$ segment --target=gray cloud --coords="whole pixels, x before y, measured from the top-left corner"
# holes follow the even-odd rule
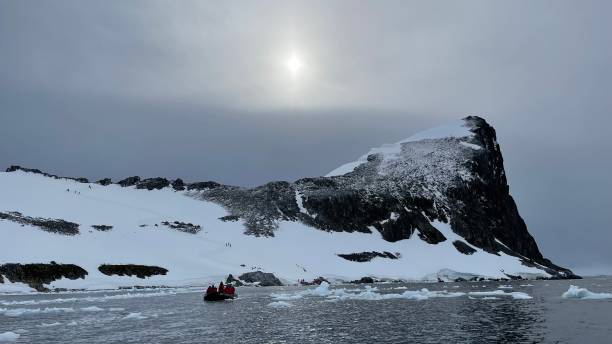
[[[0,165],[17,163],[61,174],[119,178],[130,174],[159,175],[197,180],[211,179],[239,185],[254,185],[271,180],[320,175],[378,145],[399,140],[415,132],[469,114],[483,115],[496,127],[505,157],[511,190],[528,225],[546,255],[555,261],[585,272],[612,271],[610,195],[612,160],[610,154],[612,47],[609,40],[611,3],[603,1],[558,1],[502,2],[480,1],[444,2],[260,1],[256,2],[76,1],[35,2],[26,0],[0,2]],[[293,81],[282,67],[283,60],[294,50],[304,59],[304,75]]]

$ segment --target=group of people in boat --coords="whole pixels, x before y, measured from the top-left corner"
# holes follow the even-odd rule
[[[230,284],[226,285],[225,286],[221,281],[217,289],[216,287],[215,289],[214,285],[210,285],[206,290],[206,294],[221,293],[219,294],[234,295],[235,293],[235,287]]]

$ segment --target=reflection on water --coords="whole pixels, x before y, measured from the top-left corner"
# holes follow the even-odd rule
[[[507,300],[506,302],[496,302],[500,300],[466,300],[471,302],[464,302],[465,306],[459,313],[463,318],[459,332],[468,336],[470,342],[505,343],[536,343],[543,342],[545,337],[545,329],[542,325],[544,318],[542,314],[543,310],[540,304],[532,302],[519,302]]]
[[[23,330],[18,342],[33,343],[221,343],[230,341],[236,343],[494,343],[547,343],[564,342],[605,343],[612,333],[612,301],[598,301],[564,300],[559,297],[571,281],[542,281],[528,287],[520,287],[519,283],[513,283],[514,290],[528,293],[534,299],[520,300],[502,296],[495,299],[466,296],[420,300],[395,299],[374,301],[360,300],[348,300],[332,302],[323,297],[308,296],[300,299],[287,301],[291,307],[275,308],[267,305],[273,301],[269,294],[280,290],[265,288],[242,288],[240,299],[232,302],[203,303],[199,292],[159,293],[153,297],[124,298],[82,294],[62,296],[71,299],[60,302],[39,301],[59,298],[59,295],[15,296],[0,296],[0,309],[33,309],[51,307],[73,308],[74,312],[25,312],[19,316],[0,315],[0,332]],[[434,290],[450,289],[454,291],[495,290],[498,284],[459,283],[455,284],[406,284],[407,289],[416,290],[424,287]],[[392,288],[399,285],[383,285],[379,287],[381,293],[398,292]],[[96,312],[85,312],[81,309],[93,305],[103,309]],[[612,280],[596,281],[605,288],[609,285],[612,292]],[[124,319],[129,313],[141,313],[141,318]],[[62,326],[44,327],[39,325],[57,322]],[[297,292],[299,288],[285,288],[284,292]],[[582,280],[582,286],[593,282]]]

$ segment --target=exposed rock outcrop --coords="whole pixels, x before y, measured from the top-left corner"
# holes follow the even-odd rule
[[[105,186],[112,184],[112,180],[109,178],[103,178],[105,179],[101,179],[96,182],[96,183],[100,185]]]
[[[86,270],[74,264],[59,264],[52,262],[48,264],[44,263],[27,264],[11,263],[0,265],[0,275],[4,275],[11,283],[19,282],[27,284],[31,287],[39,291],[45,291],[49,290],[44,285],[62,278],[75,279],[84,278],[88,274]]]
[[[131,176],[133,177],[128,177],[118,182],[117,184],[123,187],[127,187],[136,185],[140,180],[140,177],[138,176]]]
[[[256,283],[260,286],[283,286],[282,282],[272,273],[265,273],[261,271],[255,271],[251,272],[245,273],[239,276],[239,279],[244,282],[251,283]]]
[[[98,270],[102,273],[109,276],[113,275],[124,276],[135,276],[142,279],[153,276],[158,275],[165,275],[169,271],[164,268],[156,266],[139,265],[131,264],[122,264],[118,265],[114,264],[103,264],[98,267]]]
[[[464,253],[462,254],[470,255],[478,251],[476,251],[476,250],[464,242],[460,240],[457,240],[453,241],[453,244],[459,252]]]
[[[102,231],[104,232],[109,231],[114,227],[110,225],[92,225],[91,227],[97,230],[98,231]]]
[[[395,259],[399,259],[395,254],[385,251],[381,253],[374,251],[370,252],[353,253],[347,254],[336,254],[340,257],[350,261],[359,262],[366,262],[370,261],[374,258],[378,257],[382,258]]]
[[[79,177],[63,177],[52,174],[47,173],[42,171],[38,169],[33,169],[22,167],[18,165],[13,165],[6,169],[6,172],[11,172],[20,171],[37,174],[56,179],[60,179],[73,180],[82,183],[87,183],[89,182],[87,178]]]
[[[48,232],[66,235],[75,235],[79,234],[79,224],[61,219],[49,219],[38,217],[34,217],[26,216],[18,212],[0,212],[0,220],[5,220],[36,227]]]
[[[170,181],[165,178],[157,177],[155,178],[150,178],[140,181],[136,184],[136,188],[139,189],[145,189],[149,190],[160,189],[167,187],[170,185]]]
[[[177,191],[180,191],[185,190],[185,185],[182,179],[179,178],[175,180],[171,183],[173,189]]]
[[[199,232],[201,230],[201,226],[199,225],[195,225],[191,223],[187,223],[179,221],[175,221],[171,222],[167,221],[163,221],[162,224],[170,228],[175,229],[179,231],[191,234],[195,234]]]

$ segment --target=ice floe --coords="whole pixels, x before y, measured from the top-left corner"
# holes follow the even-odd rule
[[[278,308],[285,308],[292,307],[292,304],[285,301],[276,301],[268,304],[269,307]]]
[[[119,300],[135,298],[141,298],[156,297],[174,295],[180,293],[185,293],[189,291],[182,292],[170,291],[164,291],[160,292],[136,293],[127,293],[111,295],[79,297],[61,298],[50,299],[30,300],[8,301],[4,300],[0,300],[0,305],[6,306],[17,305],[32,305],[45,304],[62,303],[85,302],[103,302],[111,300]]]
[[[292,294],[271,294],[271,297],[279,301],[294,300],[300,299],[306,296],[314,296],[323,297],[332,300],[376,300],[399,299],[422,300],[439,297],[456,297],[466,295],[462,292],[430,291],[425,288],[415,291],[406,290],[402,293],[379,293],[376,287],[365,286],[365,289],[349,289],[341,288],[331,289],[328,283],[324,282],[314,289],[309,289]]]
[[[47,313],[59,313],[74,312],[74,308],[42,308],[44,309],[38,308],[33,309],[27,308],[18,308],[12,309],[0,308],[0,314],[10,317],[16,317],[24,315],[34,314]]]
[[[96,306],[89,306],[91,307],[87,307],[81,308],[81,311],[88,312],[95,312],[104,311],[104,309]]]
[[[39,325],[36,326],[38,327],[53,327],[63,325],[59,322],[55,322],[51,323],[42,323]]]
[[[468,295],[473,296],[509,296],[513,298],[513,299],[522,300],[531,299],[533,298],[529,295],[523,292],[506,292],[503,290],[498,290],[491,291],[469,292]]]
[[[125,320],[139,320],[146,319],[147,317],[142,315],[140,312],[134,312],[130,313],[122,318]]]
[[[612,293],[599,293],[593,292],[585,288],[577,287],[579,286],[570,285],[569,289],[564,293],[562,295],[563,298],[576,299],[607,299],[612,298]]]
[[[274,293],[270,295],[275,300],[281,302],[300,299],[309,296],[314,296],[326,298],[326,301],[359,300],[368,300],[372,301],[396,299],[419,300],[425,300],[433,298],[450,298],[468,295],[470,299],[477,297],[482,298],[491,299],[501,297],[510,297],[518,300],[531,299],[531,296],[522,292],[507,292],[502,290],[471,292],[467,293],[463,292],[451,292],[446,290],[436,291],[431,291],[425,288],[418,290],[406,290],[401,293],[381,293],[375,288],[366,285],[364,289],[352,289],[338,288],[332,289],[328,283],[324,282],[316,288],[301,291],[291,294],[282,294]]]
[[[6,332],[0,333],[0,342],[13,342],[17,341],[20,336],[20,334],[14,332],[8,331]]]

